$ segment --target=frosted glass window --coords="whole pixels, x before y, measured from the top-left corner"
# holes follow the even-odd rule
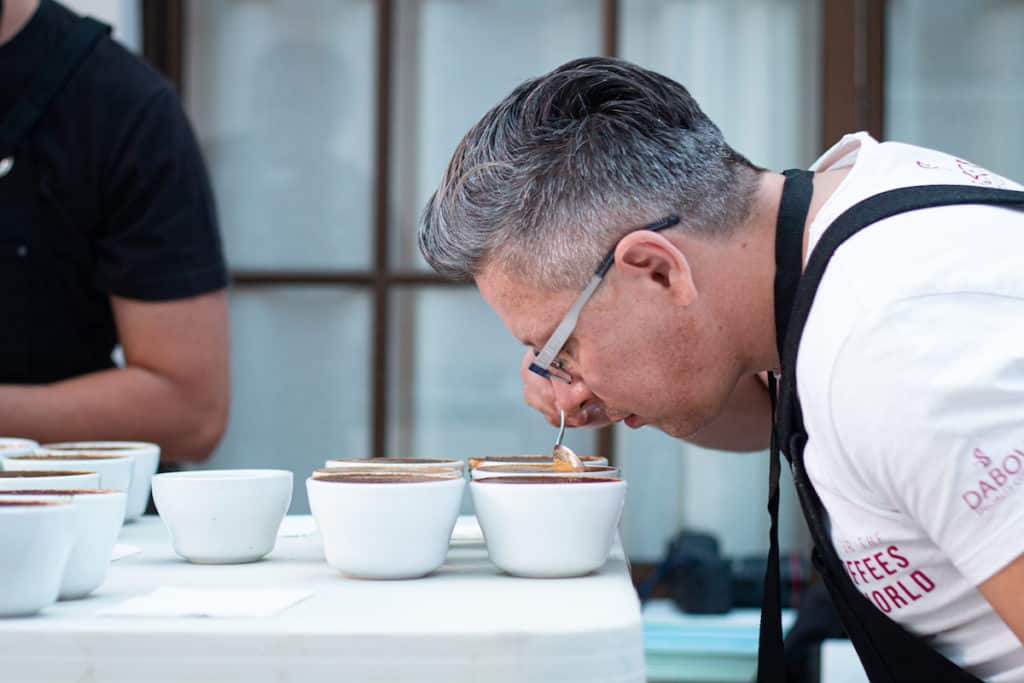
[[[675,79],[687,88],[733,146],[756,164],[776,170],[809,165],[820,152],[820,9],[818,0],[622,0],[620,44],[623,57]],[[767,551],[767,453],[739,454],[708,451],[668,437],[648,426],[634,432],[620,426],[616,428],[616,454],[630,485],[623,523],[623,538],[632,559],[651,562],[662,558],[667,540],[683,526],[716,533],[724,552],[733,556]],[[807,548],[807,534],[790,483],[784,481],[779,540],[783,550]]]
[[[820,0],[621,0],[621,56],[677,80],[687,88],[733,147],[758,165],[779,170],[791,167],[806,167],[818,156],[820,132]]]
[[[206,0],[188,4],[186,83],[189,108],[209,164],[229,263],[233,268],[306,269],[368,269],[371,263],[371,194],[374,114],[375,34],[374,3],[369,0],[324,0],[240,2],[233,0]]]
[[[391,357],[393,368],[390,444],[392,455],[423,457],[464,457],[476,455],[550,452],[557,432],[541,415],[524,404],[518,366],[526,348],[510,335],[474,288],[429,287],[416,290],[402,289],[394,294]],[[593,453],[597,444],[592,430],[568,430],[565,443],[581,454]]]
[[[308,513],[304,481],[312,471],[330,457],[364,457],[369,455],[369,417],[370,299],[367,293],[340,288],[279,286],[236,289],[231,295],[232,404],[227,435],[205,468],[290,468],[295,474],[291,513]]]
[[[457,145],[469,128],[522,81],[539,75],[571,59],[601,53],[601,3],[590,0],[517,0],[513,2],[448,0],[398,0],[396,40],[398,52],[394,93],[392,187],[392,265],[396,268],[428,269],[418,252],[414,236],[417,219]]]
[[[886,138],[951,152],[1016,181],[1024,180],[1024,137],[1020,125],[1024,103],[1024,3],[1001,0],[889,0],[885,50],[887,59],[885,116]]]

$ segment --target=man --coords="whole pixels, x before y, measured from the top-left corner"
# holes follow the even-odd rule
[[[516,89],[465,135],[424,214],[419,235],[420,249],[435,270],[452,277],[472,279],[509,330],[529,348],[521,365],[527,402],[553,420],[561,408],[576,427],[623,421],[632,428],[651,425],[673,436],[718,449],[753,450],[767,448],[772,408],[762,373],[786,368],[780,358],[792,303],[792,288],[826,229],[851,206],[892,188],[921,185],[1021,187],[951,155],[895,143],[880,144],[863,133],[845,137],[807,172],[777,174],[758,168],[732,149],[682,85],[623,61],[596,58],[573,61]],[[833,252],[798,340],[800,364],[792,363],[807,442],[785,441],[795,472],[820,499],[827,520],[817,544],[832,571],[872,613],[850,602],[867,634],[853,639],[873,679],[899,680],[899,651],[913,643],[937,673],[922,665],[920,680],[1024,681],[1024,422],[1020,418],[1024,397],[1024,212],[975,204],[910,211],[873,223]],[[864,652],[889,637],[889,626],[908,640],[875,657]]]
[[[224,431],[228,405],[228,341],[224,266],[209,185],[197,144],[172,87],[151,68],[107,37],[105,27],[83,20],[52,0],[1,0],[0,15],[0,433],[50,441],[104,439],[141,439],[161,444],[165,460],[196,461],[207,458]],[[110,355],[118,342],[123,349],[124,367],[115,367]]]

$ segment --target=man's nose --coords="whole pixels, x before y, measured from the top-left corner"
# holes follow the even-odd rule
[[[567,423],[571,426],[578,426],[585,418],[584,405],[587,401],[595,398],[594,394],[583,380],[574,378],[571,385],[557,380],[552,382],[555,396],[556,406],[561,410],[565,411]]]

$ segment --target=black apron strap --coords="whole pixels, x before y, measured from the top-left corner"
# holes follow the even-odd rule
[[[797,492],[816,545],[815,560],[870,680],[891,683],[907,680],[978,682],[977,678],[959,668],[923,641],[886,616],[865,598],[851,582],[831,541],[825,510],[804,469],[803,453],[807,440],[797,389],[797,358],[801,339],[820,281],[835,250],[843,243],[862,229],[885,218],[917,209],[960,204],[980,204],[1024,208],[1024,192],[960,185],[933,185],[897,189],[869,197],[846,211],[830,225],[812,252],[796,290],[791,308],[792,315],[780,353],[782,369],[774,431],[792,465]],[[759,680],[784,680],[784,668],[778,668],[771,672],[759,673]]]
[[[778,390],[775,373],[769,372],[769,392],[772,409],[772,426],[770,449],[768,508],[770,520],[768,560],[766,565],[759,638],[758,669],[758,683],[778,682],[777,673],[785,670],[781,613],[780,556],[778,537],[779,484],[781,473],[781,460],[777,432],[775,428]],[[786,178],[781,196],[776,225],[774,295],[777,342],[780,355],[789,321],[793,297],[800,279],[804,229],[813,189],[813,172],[795,169],[783,172]]]
[[[83,17],[76,22],[68,32],[57,54],[50,57],[33,79],[27,90],[7,113],[0,125],[0,158],[13,154],[17,145],[27,136],[45,113],[52,99],[60,92],[68,78],[73,74],[100,39],[110,33],[110,27],[89,17]]]

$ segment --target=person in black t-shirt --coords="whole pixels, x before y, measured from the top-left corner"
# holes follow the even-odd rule
[[[108,37],[106,27],[81,18],[52,0],[0,0],[0,429],[0,434],[50,440],[135,439],[159,442],[168,461],[201,460],[208,456],[226,428],[229,394],[226,271],[206,169],[192,131],[172,86],[157,72]],[[110,357],[118,343],[123,349],[124,367],[117,367]]]

